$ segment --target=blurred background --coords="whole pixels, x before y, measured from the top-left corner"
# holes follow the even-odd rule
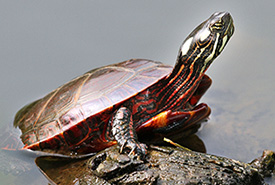
[[[143,58],[156,60],[171,65],[175,63],[179,47],[188,34],[199,24],[216,11],[229,11],[233,17],[235,26],[235,32],[222,54],[214,62],[206,73],[213,79],[213,84],[201,101],[206,103],[213,109],[210,119],[197,134],[203,140],[208,153],[224,156],[247,162],[261,155],[264,149],[275,150],[275,123],[274,119],[275,105],[274,95],[275,53],[275,24],[274,1],[259,1],[255,0],[245,1],[201,1],[195,0],[191,1],[177,0],[164,1],[156,0],[147,1],[143,0],[135,1],[118,0],[114,1],[63,1],[18,1],[10,0],[0,2],[0,124],[0,128],[12,124],[15,113],[24,105],[46,94],[69,80],[94,68],[126,60],[132,58]],[[36,170],[24,176],[23,180],[18,177],[6,176],[0,172],[1,182],[7,184],[38,183],[47,184],[47,180]],[[5,168],[6,163],[2,163],[2,168]]]

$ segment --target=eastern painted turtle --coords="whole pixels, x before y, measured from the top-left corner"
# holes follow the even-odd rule
[[[234,32],[233,20],[228,12],[218,12],[202,23],[187,37],[180,48],[175,68],[158,62],[142,59],[134,59],[92,70],[74,79],[53,91],[44,97],[22,108],[15,116],[14,125],[22,130],[21,140],[25,144],[24,149],[48,151],[65,154],[76,152],[78,154],[85,154],[99,151],[117,143],[121,146],[121,151],[142,156],[146,154],[146,145],[139,142],[137,136],[143,141],[162,139],[164,136],[172,138],[179,135],[184,131],[193,127],[209,116],[210,108],[205,104],[196,104],[211,84],[211,79],[204,73],[215,58],[220,54]]]

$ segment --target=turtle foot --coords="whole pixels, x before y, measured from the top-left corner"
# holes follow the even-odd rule
[[[142,159],[146,156],[147,152],[147,145],[146,145],[142,143],[140,143],[134,140],[128,139],[130,140],[126,140],[123,145],[122,145],[120,149],[120,153],[125,153],[129,155],[127,156],[137,156],[141,159]]]

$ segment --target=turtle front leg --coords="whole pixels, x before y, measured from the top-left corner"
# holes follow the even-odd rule
[[[132,117],[130,110],[125,107],[120,107],[117,111],[112,119],[112,126],[111,131],[115,139],[121,147],[120,152],[121,153],[125,152],[129,155],[137,155],[141,157],[142,159],[147,153],[147,147],[145,144],[139,143],[135,129],[134,129]]]
[[[174,111],[170,110],[164,111],[160,113],[138,126],[136,130],[139,135],[140,132],[141,140],[144,141],[154,143],[159,143],[163,141],[163,137],[167,137],[174,140],[175,139],[187,136],[195,132],[199,127],[201,122],[205,120],[210,114],[211,110],[206,104],[202,103],[191,110],[184,110]]]
[[[191,106],[195,106],[199,101],[204,94],[208,89],[211,86],[212,82],[211,78],[205,74],[204,74],[200,83],[197,89],[190,99],[189,102]]]

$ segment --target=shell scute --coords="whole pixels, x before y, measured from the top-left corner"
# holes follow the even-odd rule
[[[165,77],[171,72],[172,67],[161,63],[148,60],[138,59],[133,59],[127,61],[95,69],[88,72],[74,79],[53,91],[44,97],[26,106],[19,111],[15,117],[14,126],[19,126],[22,132],[21,139],[26,146],[37,147],[60,148],[52,145],[59,145],[63,142],[70,147],[84,142],[86,138],[90,138],[94,135],[100,138],[100,129],[104,128],[103,124],[108,123],[113,106],[134,97],[138,93],[155,84],[156,82]],[[108,113],[107,117],[102,114],[104,112]],[[103,116],[94,116],[99,114]],[[100,140],[104,138],[94,140]]]

